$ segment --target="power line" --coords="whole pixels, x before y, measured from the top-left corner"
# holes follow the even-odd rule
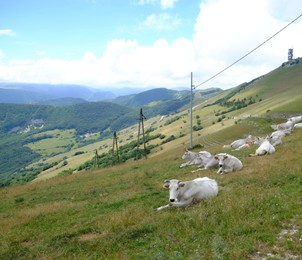
[[[195,89],[200,86],[211,80],[219,75],[230,68],[243,59],[252,53],[274,37],[288,27],[301,17],[302,17],[302,15],[301,13],[298,17],[293,20],[292,21],[277,32],[266,40],[256,47],[240,58],[228,66],[211,77],[199,84],[194,86],[194,90]]]

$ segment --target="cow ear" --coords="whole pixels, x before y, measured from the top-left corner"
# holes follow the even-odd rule
[[[166,183],[162,186],[164,187],[162,188],[169,189],[170,184],[169,183]]]
[[[179,187],[184,187],[185,185],[185,183],[184,182],[180,182],[179,185]]]

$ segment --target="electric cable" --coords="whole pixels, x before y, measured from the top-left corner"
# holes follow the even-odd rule
[[[302,14],[301,14],[285,26],[270,37],[266,40],[253,49],[231,64],[229,65],[225,68],[217,73],[206,80],[197,85],[196,84],[193,88],[195,89],[200,86],[206,83],[224,72],[242,60],[255,51],[273,38],[284,30],[300,18],[302,17]]]

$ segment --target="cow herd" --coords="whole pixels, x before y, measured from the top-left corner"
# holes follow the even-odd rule
[[[166,180],[163,186],[165,189],[169,189],[169,204],[157,208],[158,211],[170,207],[179,207],[183,208],[188,206],[194,202],[199,202],[204,199],[216,196],[218,193],[218,185],[216,180],[207,177],[197,178],[191,181],[170,180]],[[290,134],[296,128],[302,128],[302,123],[298,123],[302,120],[302,114],[301,116],[291,117],[284,123],[271,125],[271,129],[276,130],[266,137],[254,137],[250,135],[246,138],[233,141],[230,145],[223,145],[223,149],[232,149],[237,151],[254,145],[258,146],[254,154],[250,154],[250,156],[259,156],[272,154],[276,151],[275,146],[281,144],[283,137]],[[186,162],[181,164],[179,168],[192,165],[198,165],[198,168],[192,172],[209,169],[214,167],[218,168],[217,174],[222,174],[240,170],[243,168],[243,164],[238,158],[227,153],[220,153],[213,155],[207,151],[194,152],[186,150],[182,157],[183,160],[189,160]]]

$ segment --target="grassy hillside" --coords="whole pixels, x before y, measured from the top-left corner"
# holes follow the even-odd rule
[[[113,100],[113,102],[118,104],[136,108],[141,107],[150,103],[157,101],[162,101],[174,99],[180,99],[187,96],[190,93],[187,91],[179,91],[171,90],[163,88],[155,88],[157,89],[153,89],[142,92],[138,94],[129,95],[125,96],[118,97]]]
[[[262,157],[247,157],[249,153],[254,151],[255,147],[239,152],[230,152],[242,160],[244,167],[242,171],[218,176],[215,169],[197,173],[190,173],[195,167],[179,169],[183,147],[169,143],[160,153],[149,158],[109,168],[53,178],[46,181],[1,189],[0,219],[2,226],[0,241],[0,259],[31,259],[35,258],[58,259],[204,259],[228,259],[301,258],[302,214],[301,200],[302,188],[302,181],[299,149],[302,143],[302,131],[298,128],[291,136],[285,137],[283,145],[278,146],[275,154]],[[161,212],[155,212],[156,208],[167,203],[168,192],[162,188],[163,180],[175,178],[182,180],[189,180],[200,176],[207,176],[218,180],[220,191],[217,197],[192,206],[185,210],[172,208]],[[249,128],[264,136],[269,128],[269,122],[264,119],[250,119],[242,120],[239,124],[226,127],[222,133],[214,135],[208,134],[209,140],[220,137],[219,141],[223,143],[235,135],[244,135]],[[210,143],[203,148],[213,153],[221,150],[221,144]]]
[[[30,180],[42,170],[25,168],[30,164],[39,158],[43,159],[54,156],[59,153],[66,152],[92,142],[96,142],[95,138],[85,138],[81,137],[88,133],[96,133],[98,141],[102,138],[110,136],[112,132],[123,128],[137,121],[137,114],[135,110],[115,104],[107,102],[98,102],[94,103],[86,103],[61,107],[55,107],[43,105],[32,105],[0,104],[0,149],[1,153],[0,164],[0,186],[17,182],[20,177],[24,181]]]
[[[298,102],[302,95],[297,95],[302,89],[302,64],[287,68],[281,67],[264,76],[258,78],[234,88],[221,92],[215,88],[214,91],[217,95],[211,97],[211,93],[203,93],[202,89],[194,93],[193,122],[193,145],[207,145],[224,144],[237,138],[246,136],[249,134],[259,135],[260,132],[265,130],[268,134],[270,130],[269,124],[284,121],[284,118],[296,114],[302,114],[302,102]],[[160,137],[148,142],[148,145],[154,146],[148,156],[152,157],[169,150],[173,151],[179,147],[185,148],[189,147],[189,132],[190,116],[187,110],[181,112],[165,118],[156,117],[148,119],[145,123],[145,130],[150,132],[151,135],[160,135]],[[93,146],[87,147],[83,147],[84,154],[75,156],[69,153],[62,153],[58,162],[62,162],[66,156],[68,164],[58,168],[56,165],[42,172],[37,179],[51,177],[64,171],[75,172],[81,167],[87,159],[92,160],[89,167],[93,167],[93,159],[95,155],[95,149],[98,149],[99,154],[107,153],[112,146],[112,140],[109,139],[105,142],[98,142]],[[137,124],[118,132],[119,146],[123,145],[129,142],[135,142],[137,139]],[[264,117],[268,125],[267,129],[259,129],[252,124],[245,126],[241,125],[240,121],[250,116],[257,117]],[[283,82],[287,82],[287,87],[286,91],[282,91]],[[42,163],[51,164],[54,159],[50,158]],[[164,143],[164,141],[174,139],[172,142]],[[232,131],[228,130],[226,135],[226,129],[232,129]],[[205,96],[209,99],[201,98]],[[85,168],[89,165],[85,164]]]
[[[133,95],[123,96],[114,99],[112,102],[129,107],[138,109],[143,107],[145,116],[149,118],[160,114],[163,115],[174,113],[179,110],[184,106],[188,104],[190,100],[190,91],[179,91],[162,88],[156,88]]]
[[[293,134],[284,138],[283,143],[276,147],[276,154],[260,157],[249,157],[255,150],[257,146],[241,151],[222,150],[222,145],[249,134],[264,136],[272,132],[270,125],[294,114],[302,114],[302,103],[297,101],[302,88],[301,65],[288,68],[280,68],[259,79],[224,92],[215,97],[194,106],[193,123],[196,129],[193,133],[193,144],[201,146],[194,151],[207,150],[212,153],[226,151],[236,156],[242,160],[244,167],[241,171],[218,176],[215,169],[194,173],[190,172],[197,167],[180,168],[182,154],[189,143],[189,115],[186,111],[164,118],[156,117],[145,121],[145,127],[153,136],[159,133],[166,137],[151,140],[148,144],[156,146],[146,159],[130,160],[122,164],[102,169],[93,169],[62,175],[65,170],[74,169],[84,162],[93,158],[96,148],[101,153],[109,150],[112,145],[111,139],[95,142],[51,157],[38,162],[48,166],[35,181],[21,186],[6,187],[1,189],[0,219],[2,226],[0,241],[0,259],[7,259],[167,259],[300,259],[302,250],[301,242],[302,234],[302,182],[300,156],[302,141],[302,129],[296,129]],[[167,203],[168,192],[162,188],[163,180],[170,179],[190,180],[200,176],[207,176],[218,181],[220,189],[219,196],[184,209],[171,208],[161,212],[155,212],[156,208]],[[119,146],[137,139],[137,124],[118,132]],[[74,138],[73,132],[48,132],[60,146],[66,145],[63,140]],[[26,145],[35,151],[42,153],[44,149],[53,149],[49,143],[39,140]],[[287,91],[282,91],[282,82],[287,82]],[[171,136],[175,137],[171,142],[165,142]]]
[[[291,67],[280,67],[276,69],[268,74],[261,77],[257,80],[248,86],[242,91],[233,97],[233,99],[237,99],[242,100],[242,99],[252,97],[257,101],[261,100],[261,102],[257,102],[259,107],[252,111],[260,115],[266,114],[270,115],[284,113],[282,112],[293,113],[297,113],[301,112],[301,107],[302,97],[301,93],[302,89],[302,64],[299,64]]]

